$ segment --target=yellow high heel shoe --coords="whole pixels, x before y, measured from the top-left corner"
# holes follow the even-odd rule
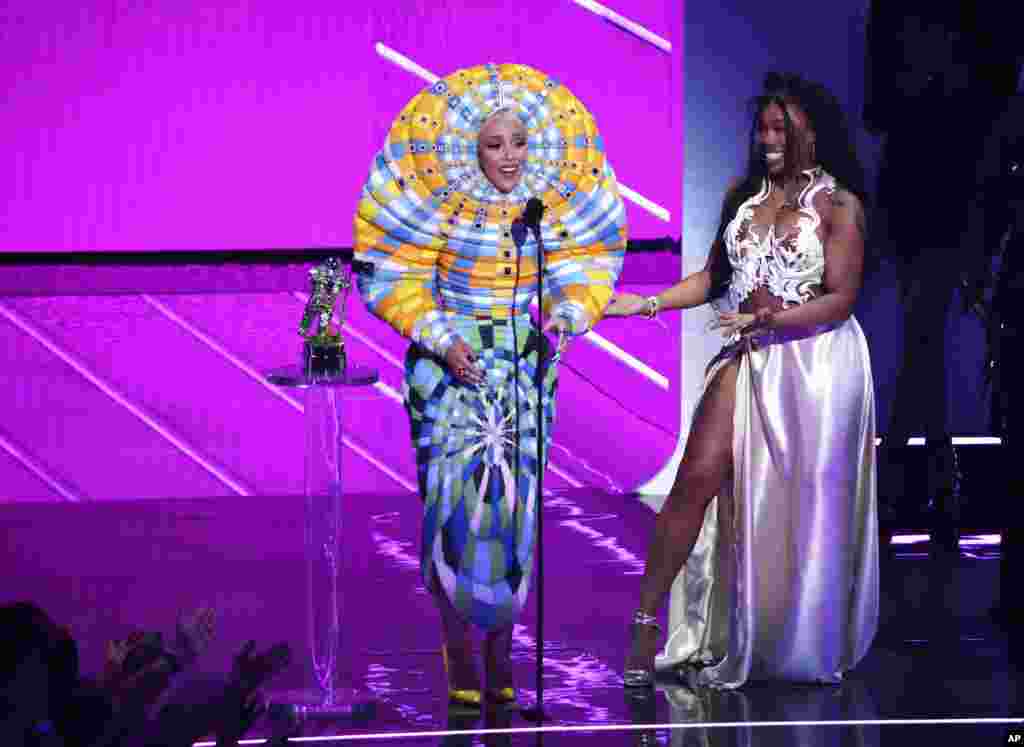
[[[480,709],[482,702],[482,695],[480,689],[456,689],[451,687],[451,679],[448,654],[447,649],[446,643],[441,649],[446,679],[448,686],[448,698],[450,704]]]
[[[517,700],[516,690],[512,687],[508,687],[497,690],[488,690],[487,694],[489,702],[495,704],[504,706],[514,704]]]

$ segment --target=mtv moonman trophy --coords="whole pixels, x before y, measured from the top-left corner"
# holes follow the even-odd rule
[[[326,380],[343,377],[346,369],[345,344],[341,334],[341,326],[344,322],[345,303],[351,282],[348,270],[342,270],[340,261],[336,258],[328,258],[323,264],[310,270],[311,294],[304,311],[299,332],[304,339],[302,367],[307,379]],[[333,327],[332,321],[339,294],[342,294],[338,328]]]
[[[277,387],[303,391],[305,431],[304,510],[304,573],[306,585],[308,655],[312,673],[304,688],[269,694],[272,703],[293,713],[301,719],[352,719],[360,722],[373,717],[375,702],[366,691],[356,670],[361,664],[344,632],[344,612],[347,599],[346,572],[361,555],[353,554],[353,536],[342,538],[342,466],[345,443],[343,410],[346,394],[354,388],[373,385],[378,379],[378,371],[358,364],[348,365],[341,329],[344,323],[345,301],[351,285],[350,270],[337,258],[330,258],[310,271],[311,291],[298,331],[304,340],[301,366],[289,365],[269,372],[266,379]],[[340,298],[339,321],[333,324],[333,315]]]

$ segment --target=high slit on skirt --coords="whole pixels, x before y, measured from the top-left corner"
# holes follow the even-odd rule
[[[879,556],[876,504],[874,391],[868,346],[855,317],[841,323],[770,338],[755,346],[729,345],[709,365],[705,388],[728,361],[739,358],[734,416],[733,467],[730,480],[708,506],[696,545],[671,590],[668,642],[657,660],[657,669],[683,668],[695,684],[735,689],[749,680],[777,680],[813,683],[836,683],[866,655],[876,632],[879,606]]]

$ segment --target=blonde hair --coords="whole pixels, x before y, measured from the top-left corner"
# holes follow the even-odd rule
[[[514,117],[518,120],[519,118],[514,109],[511,105],[503,105],[486,115],[481,123],[481,128],[490,120],[500,115],[510,115]]]

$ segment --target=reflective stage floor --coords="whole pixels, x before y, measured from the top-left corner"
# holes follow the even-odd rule
[[[930,553],[928,542],[909,539],[891,547],[882,567],[883,602],[880,632],[870,653],[847,682],[837,687],[754,684],[734,692],[696,692],[669,678],[649,697],[630,697],[620,685],[620,673],[653,513],[633,497],[584,490],[551,494],[546,502],[544,723],[534,719],[537,626],[533,604],[516,630],[513,655],[523,710],[491,711],[482,716],[446,707],[437,614],[418,577],[419,503],[415,495],[347,495],[344,517],[343,684],[362,686],[376,705],[358,721],[309,721],[302,726],[299,744],[516,745],[863,745],[892,744],[991,745],[1016,743],[1014,729],[1024,726],[1020,676],[1008,665],[1008,637],[989,617],[998,596],[998,544],[966,537],[958,555]],[[296,655],[290,667],[272,683],[271,690],[298,688],[311,681],[302,552],[303,512],[302,498],[124,501],[82,504],[21,503],[1,505],[0,601],[31,598],[76,635],[85,672],[99,670],[106,641],[135,629],[170,631],[178,610],[209,604],[218,610],[218,632],[203,665],[212,671],[225,668],[245,640],[290,642]],[[259,722],[249,743],[260,744],[271,726]]]

